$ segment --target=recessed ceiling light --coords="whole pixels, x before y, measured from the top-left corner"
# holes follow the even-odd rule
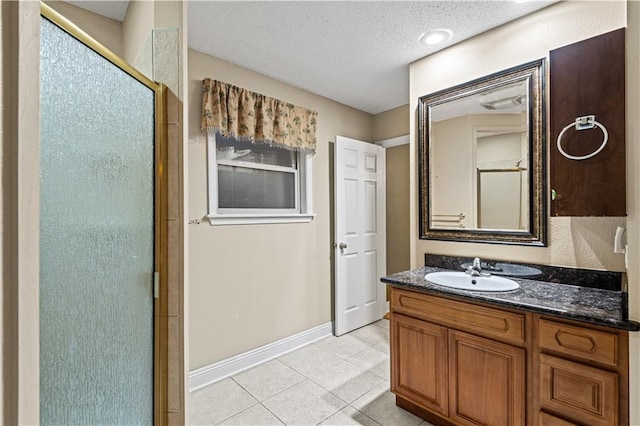
[[[424,45],[429,46],[441,43],[447,41],[452,37],[452,33],[450,30],[442,29],[438,29],[422,34],[419,38],[419,42]]]

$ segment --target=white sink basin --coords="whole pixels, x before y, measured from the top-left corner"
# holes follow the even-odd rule
[[[447,287],[468,290],[489,292],[510,291],[518,289],[520,287],[518,283],[510,279],[496,276],[477,276],[473,277],[463,272],[443,271],[445,272],[435,272],[427,274],[425,278],[428,282]]]

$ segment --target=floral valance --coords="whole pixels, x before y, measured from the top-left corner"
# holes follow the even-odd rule
[[[300,150],[315,153],[316,145],[316,124],[317,112],[310,110],[225,83],[207,78],[203,80],[202,119],[201,127],[203,132],[214,132],[218,131],[224,136],[231,136],[241,140],[246,140],[257,143],[267,143],[271,145],[291,150]]]

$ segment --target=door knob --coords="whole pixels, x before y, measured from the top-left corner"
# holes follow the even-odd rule
[[[342,250],[346,248],[347,248],[347,244],[345,243],[340,243],[339,246],[340,249]]]

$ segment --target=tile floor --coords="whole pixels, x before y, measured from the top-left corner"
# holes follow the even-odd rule
[[[339,337],[331,336],[201,389],[190,394],[190,424],[195,425],[317,425],[426,426],[430,424],[395,405],[395,397],[389,390],[389,321],[382,320]]]

